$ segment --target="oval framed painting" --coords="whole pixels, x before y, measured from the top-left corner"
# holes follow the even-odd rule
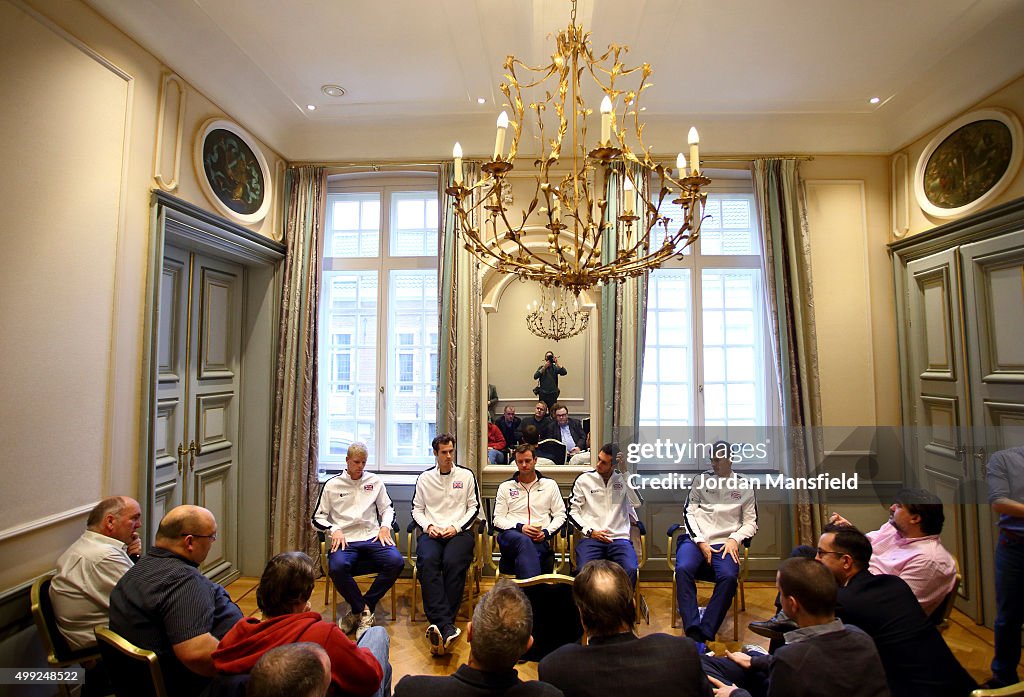
[[[972,112],[951,122],[937,133],[924,149],[917,163],[914,179],[914,193],[920,207],[929,215],[942,218],[951,218],[970,213],[988,204],[1006,188],[1016,174],[1022,160],[1022,131],[1020,122],[1015,115],[1002,109],[989,108]]]
[[[246,224],[257,223],[265,218],[270,208],[272,197],[272,180],[268,165],[255,139],[237,124],[227,120],[214,118],[205,122],[199,130],[195,141],[194,160],[197,177],[205,195],[221,213],[230,218]]]

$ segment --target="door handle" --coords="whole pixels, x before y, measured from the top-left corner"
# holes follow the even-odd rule
[[[981,462],[985,462],[986,452],[985,448],[981,447],[975,452],[974,457]]]
[[[189,458],[189,470],[192,471],[194,470],[195,458],[199,453],[199,449],[195,441],[192,439],[187,450],[190,453]]]
[[[177,447],[177,468],[178,476],[181,477],[183,473],[184,465],[184,457],[185,453],[189,452],[189,449],[185,448],[184,443],[180,442]]]

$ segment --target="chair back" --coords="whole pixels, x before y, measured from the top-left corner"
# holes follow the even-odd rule
[[[30,592],[31,612],[46,653],[49,665],[58,667],[70,665],[99,658],[98,649],[94,646],[76,650],[72,650],[58,627],[49,592],[55,573],[49,573],[39,578],[34,582]]]
[[[561,440],[549,438],[540,441],[536,449],[536,455],[539,457],[544,457],[553,461],[555,465],[564,465],[566,462],[566,446]]]
[[[546,574],[529,579],[515,581],[530,601],[533,611],[533,646],[522,658],[531,661],[538,661],[562,645],[579,642],[584,632],[572,592],[574,577],[557,574]]]
[[[932,613],[929,619],[935,625],[941,629],[943,629],[948,625],[948,621],[955,604],[962,578],[958,561],[954,558],[954,563],[956,571],[955,582],[952,588],[939,605]]]
[[[153,651],[141,649],[108,628],[99,626],[95,631],[100,652],[116,697],[168,697],[158,657]]]
[[[970,697],[1024,697],[1024,681],[1000,688],[988,689],[976,689],[970,693]]]

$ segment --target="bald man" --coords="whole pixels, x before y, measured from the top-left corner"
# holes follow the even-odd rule
[[[110,613],[110,628],[137,646],[154,651],[159,657],[169,695],[194,695],[202,692],[215,674],[211,655],[221,639],[243,615],[222,587],[208,579],[198,570],[217,538],[217,521],[209,510],[196,506],[179,506],[168,512],[160,522],[154,546],[117,584],[111,596]]]

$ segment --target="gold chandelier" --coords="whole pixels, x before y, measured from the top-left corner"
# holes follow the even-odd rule
[[[675,170],[655,162],[644,142],[639,103],[653,69],[647,63],[629,69],[619,60],[629,47],[612,44],[602,56],[594,57],[589,34],[576,24],[576,0],[572,0],[570,26],[556,36],[556,49],[548,66],[530,67],[511,55],[505,60],[506,80],[499,87],[514,115],[510,120],[504,110],[499,118],[493,159],[481,166],[484,176],[467,188],[464,184],[461,145],[455,143],[454,185],[445,190],[453,199],[455,216],[467,250],[489,267],[546,285],[562,286],[574,292],[640,275],[678,256],[698,237],[707,179],[700,171],[697,132],[691,127],[689,134],[689,173],[682,152],[678,156]],[[531,110],[542,152],[534,162],[534,195],[517,220],[509,213],[503,194],[518,151],[527,109]],[[581,79],[591,77],[602,93],[600,140],[588,142],[588,123],[594,111],[584,102]],[[535,213],[541,216],[546,233],[531,233],[526,222]],[[664,201],[668,197],[682,213],[673,224]],[[512,127],[511,145],[505,154],[507,128]],[[571,160],[561,167],[564,149],[571,153]],[[524,100],[524,89],[536,95],[533,101]],[[608,201],[613,181],[617,200]]]
[[[528,308],[529,312],[526,317],[526,324],[530,332],[541,338],[558,341],[572,337],[586,330],[589,324],[589,313],[580,309],[578,297],[563,286],[546,285],[541,287],[541,299]]]

